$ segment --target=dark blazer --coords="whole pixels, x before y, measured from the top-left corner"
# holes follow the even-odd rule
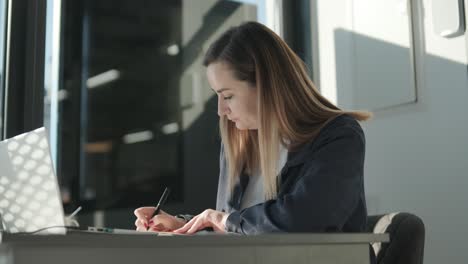
[[[227,169],[223,149],[220,156],[220,176],[218,188],[217,210],[230,213],[227,219],[226,226],[226,231],[244,234],[257,234],[273,232],[361,232],[365,230],[367,213],[364,191],[363,171],[365,151],[365,138],[361,127],[355,119],[348,115],[341,115],[329,122],[320,132],[316,139],[303,145],[296,152],[289,152],[287,161],[280,173],[279,191],[276,199],[271,200],[240,210],[240,206],[243,194],[249,179],[245,174],[241,176],[231,195],[228,185]]]

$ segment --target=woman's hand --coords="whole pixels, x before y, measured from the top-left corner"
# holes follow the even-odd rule
[[[174,233],[187,234],[192,234],[200,230],[208,227],[212,227],[215,232],[221,233],[225,233],[225,226],[227,218],[229,214],[211,209],[208,209],[203,212],[192,219],[182,227],[173,231]]]
[[[152,215],[155,210],[155,207],[142,207],[135,210],[134,213],[137,218],[135,222],[136,230],[139,231],[152,231],[167,232],[172,231],[181,227],[186,223],[184,220],[175,217],[161,210],[160,210],[159,214],[150,219]]]

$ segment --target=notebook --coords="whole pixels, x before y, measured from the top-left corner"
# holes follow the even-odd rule
[[[15,233],[62,234],[66,233],[64,213],[56,175],[52,163],[46,131],[43,127],[0,142],[0,215],[4,232]],[[132,229],[122,229],[89,227],[83,231],[90,232],[120,234],[160,234],[153,232],[138,232]],[[162,231],[160,235],[169,235]]]

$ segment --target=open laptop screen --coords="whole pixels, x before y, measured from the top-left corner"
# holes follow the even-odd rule
[[[64,226],[64,214],[59,192],[57,179],[54,172],[51,159],[49,146],[44,127],[24,134],[0,142],[0,212],[4,231],[12,233],[25,232],[34,232],[43,228],[58,226]],[[49,233],[60,234],[65,233],[65,228],[51,228],[42,233]]]

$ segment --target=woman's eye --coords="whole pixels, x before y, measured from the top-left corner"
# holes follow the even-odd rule
[[[233,96],[232,95],[230,96],[224,97],[224,100],[228,100],[232,98]]]

